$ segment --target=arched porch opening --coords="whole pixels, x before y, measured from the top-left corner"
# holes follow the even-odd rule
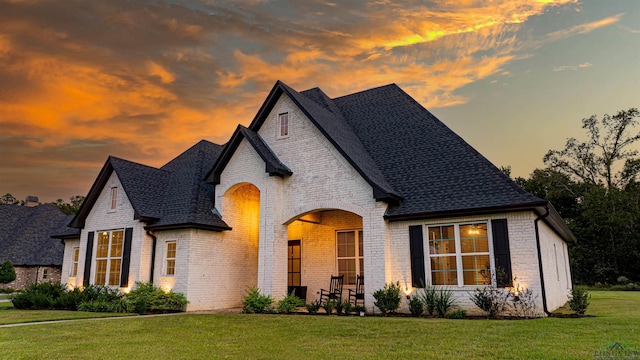
[[[232,267],[226,271],[230,274],[229,285],[243,293],[246,287],[257,287],[260,222],[260,190],[254,185],[250,183],[239,183],[229,188],[223,195],[223,219],[233,230],[224,233],[225,248],[235,248],[236,259],[221,259]]]
[[[319,298],[320,289],[328,289],[331,275],[344,275],[343,299],[347,298],[349,288],[355,289],[356,281],[356,275],[364,275],[364,244],[366,240],[366,235],[363,231],[362,217],[352,212],[339,209],[318,209],[300,215],[288,223],[287,264],[287,283],[289,292],[294,291],[308,303]]]

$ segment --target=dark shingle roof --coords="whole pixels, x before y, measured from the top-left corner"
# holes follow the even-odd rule
[[[150,228],[161,228],[179,225],[183,227],[194,225],[216,228],[229,228],[218,216],[213,213],[214,186],[206,183],[203,180],[207,172],[212,166],[221,153],[223,146],[202,140],[162,167],[160,169],[170,174],[167,178],[167,185],[162,199],[158,202],[162,208],[162,216],[157,223],[152,224]]]
[[[32,207],[13,205],[0,205],[0,263],[9,260],[16,266],[42,266],[51,265],[58,266],[62,265],[64,246],[60,240],[52,239],[50,235],[66,232],[70,234],[75,231],[67,229],[66,225],[71,218],[49,203]]]
[[[431,213],[440,214],[453,211],[491,209],[540,204],[545,202],[523,190],[468,144],[397,86],[393,84],[337,98],[333,100],[342,113],[344,118],[353,128],[364,146],[386,178],[405,200],[401,204],[388,206],[387,218],[409,216],[423,216]]]
[[[147,223],[149,228],[162,229],[190,227],[217,230],[229,229],[227,225],[213,212],[213,186],[203,181],[205,173],[210,169],[222,150],[222,146],[202,140],[159,169],[110,156],[100,172],[79,212],[69,226],[83,228],[85,220],[112,172],[116,173],[135,212],[135,218]]]

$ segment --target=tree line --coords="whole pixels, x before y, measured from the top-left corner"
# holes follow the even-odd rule
[[[629,281],[640,282],[640,183],[637,178],[640,171],[640,159],[637,148],[640,132],[636,129],[640,115],[636,107],[617,112],[614,116],[606,115],[599,119],[595,115],[582,120],[582,127],[586,133],[586,141],[569,137],[563,150],[549,150],[543,158],[546,168],[534,170],[527,179],[519,177],[514,180],[528,192],[551,202],[578,239],[568,244],[574,282],[578,284],[614,284]]]
[[[54,205],[64,213],[68,215],[77,213],[86,196],[76,195],[75,196],[71,196],[68,202],[66,202],[62,199],[58,199],[50,204]],[[0,197],[0,205],[14,205],[25,206],[25,200],[19,200],[9,193],[7,193]]]

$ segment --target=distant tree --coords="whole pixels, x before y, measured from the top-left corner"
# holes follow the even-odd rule
[[[24,201],[20,201],[14,197],[14,196],[9,193],[6,194],[0,197],[0,205],[24,205]]]
[[[5,284],[9,283],[15,280],[16,278],[16,273],[13,265],[11,261],[7,259],[0,267],[0,283]]]
[[[582,128],[588,132],[588,140],[583,142],[579,141],[574,138],[569,138],[563,150],[551,150],[544,156],[543,161],[549,168],[572,177],[579,181],[594,185],[604,185],[608,189],[615,187],[623,188],[640,173],[640,158],[637,157],[639,151],[630,149],[640,138],[640,132],[635,130],[640,114],[637,108],[631,108],[626,111],[622,110],[612,116],[606,114],[599,121],[595,115],[582,120]],[[621,168],[616,163],[624,162]]]
[[[535,169],[527,180],[519,176],[515,181],[526,191],[540,198],[550,201],[559,213],[565,218],[573,218],[579,213],[579,203],[583,201],[586,188],[582,183],[575,182],[569,176],[555,170],[548,169]]]
[[[501,166],[499,169],[499,170],[510,178],[511,178],[511,172],[512,170],[510,165],[506,165],[508,166]]]
[[[77,195],[70,197],[70,201],[67,203],[62,200],[63,199],[58,199],[50,204],[55,206],[59,209],[64,213],[68,215],[71,214],[77,214],[77,213],[85,198],[85,197],[80,195]]]

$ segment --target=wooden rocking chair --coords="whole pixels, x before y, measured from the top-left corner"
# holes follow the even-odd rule
[[[364,307],[364,275],[356,275],[356,286],[355,290],[348,289],[349,293],[349,302],[356,306],[360,305]]]
[[[330,286],[330,290],[320,289],[320,301],[322,302],[324,299],[329,300],[337,300],[341,301],[342,295],[342,291],[344,279],[344,275],[337,276],[331,276]]]

